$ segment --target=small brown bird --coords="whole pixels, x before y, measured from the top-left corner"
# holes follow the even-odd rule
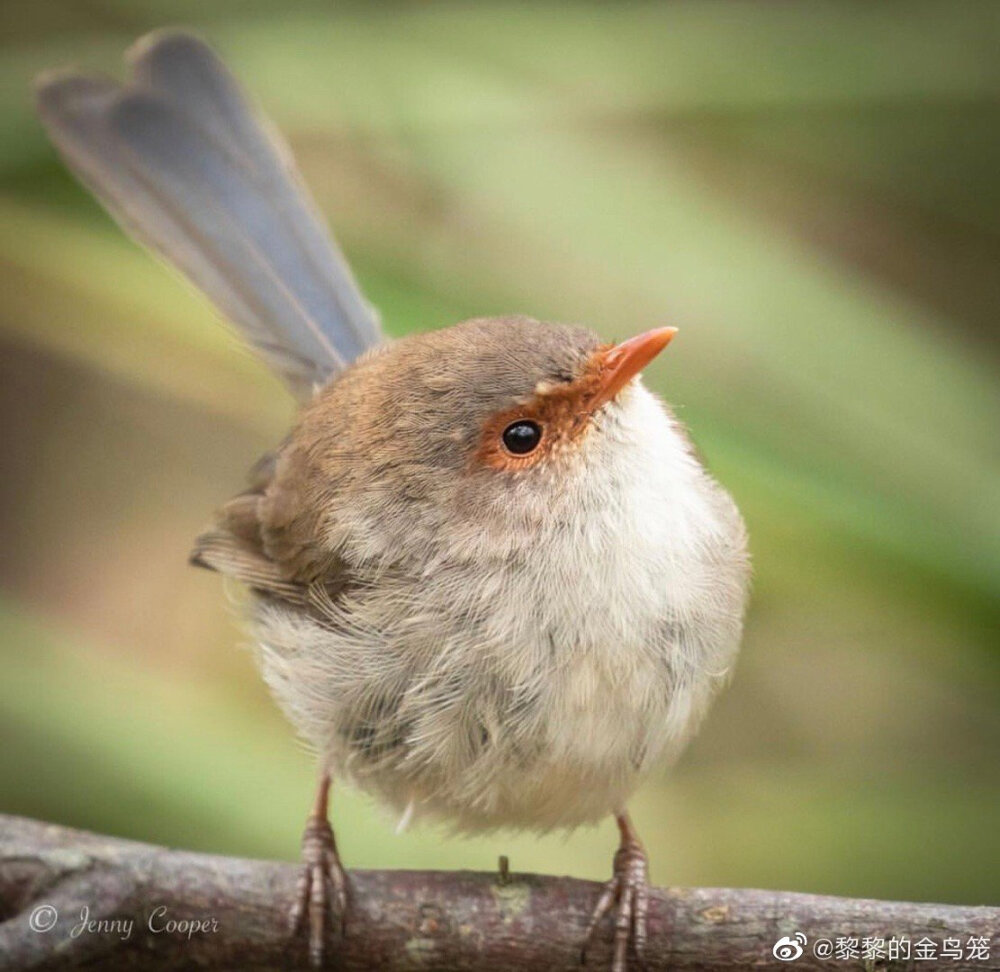
[[[734,503],[701,466],[678,420],[639,380],[639,372],[674,336],[664,327],[611,346],[586,329],[515,317],[478,319],[388,344],[303,187],[287,149],[206,44],[185,33],[163,32],[142,39],[130,53],[132,78],[125,84],[67,71],[44,76],[37,87],[40,116],[64,158],[130,233],[175,264],[213,300],[304,403],[287,440],[255,466],[249,489],[226,504],[195,547],[192,561],[238,579],[252,590],[252,621],[264,676],[285,713],[318,755],[320,784],[303,840],[304,869],[290,919],[295,927],[308,918],[311,957],[321,963],[328,913],[343,921],[349,889],[326,814],[330,778],[340,776],[377,795],[402,817],[448,820],[460,831],[569,828],[614,814],[622,836],[612,872],[583,941],[614,911],[614,972],[625,969],[630,943],[640,957],[646,937],[647,858],[625,807],[649,771],[673,759],[692,735],[736,657],[747,593],[748,560],[744,527]]]

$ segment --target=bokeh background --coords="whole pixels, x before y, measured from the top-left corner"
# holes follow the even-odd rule
[[[0,457],[0,741],[0,809],[174,846],[293,859],[314,783],[311,761],[267,698],[220,578],[185,566],[189,545],[213,508],[241,487],[246,468],[281,437],[292,410],[282,391],[183,282],[130,242],[63,170],[32,115],[28,82],[41,68],[68,63],[119,73],[123,49],[147,28],[190,24],[212,40],[289,136],[305,174],[392,335],[512,310],[590,325],[615,338],[669,322],[682,336],[650,371],[649,381],[676,405],[713,469],[737,497],[750,527],[757,575],[744,652],[733,684],[676,770],[650,781],[633,805],[659,883],[773,887],[854,895],[994,903],[1000,900],[1000,62],[1000,5],[993,2],[882,3],[774,2],[380,4],[36,0],[0,6]],[[615,843],[611,826],[564,836],[453,840],[432,829],[393,836],[391,821],[362,795],[338,791],[333,815],[348,866],[492,868],[503,851],[516,869],[605,877]]]

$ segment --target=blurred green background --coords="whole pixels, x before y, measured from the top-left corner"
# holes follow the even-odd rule
[[[633,804],[658,883],[776,887],[853,895],[977,902],[1000,901],[1000,66],[1000,4],[775,2],[382,4],[37,0],[0,6],[0,355],[2,571],[0,625],[0,809],[181,847],[294,859],[313,786],[312,764],[267,698],[220,578],[185,566],[190,541],[287,425],[290,401],[187,286],[127,240],[62,168],[32,115],[28,82],[40,69],[69,62],[118,73],[124,47],[150,27],[187,23],[213,41],[290,138],[303,170],[391,333],[442,326],[471,315],[516,311],[588,324],[615,338],[669,322],[682,336],[650,371],[650,382],[676,405],[714,470],[742,505],[751,533],[757,575],[745,646],[734,682],[675,772],[652,780]],[[612,826],[565,836],[454,840],[432,829],[392,836],[392,821],[360,794],[338,791],[333,813],[348,866],[492,868],[502,851],[517,869],[606,877],[615,841]]]

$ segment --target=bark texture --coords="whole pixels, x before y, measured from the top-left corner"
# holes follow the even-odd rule
[[[233,969],[251,972],[308,968],[304,936],[289,937],[286,920],[298,870],[294,865],[189,853],[92,834],[21,818],[0,816],[0,970],[51,970],[75,968],[127,970]],[[647,972],[671,969],[1000,969],[1000,908],[876,901],[759,890],[659,888],[651,892]],[[329,968],[350,970],[471,972],[579,970],[581,937],[601,885],[580,880],[511,873],[506,879],[497,874],[402,871],[352,871],[351,917],[345,938],[329,940]],[[818,942],[869,937],[910,941],[911,957],[866,962],[863,958],[815,957]],[[961,941],[962,957],[917,961],[912,951],[917,941],[930,939],[939,953],[945,940]],[[771,953],[777,939],[804,934],[803,955],[793,962],[781,962]],[[588,968],[608,969],[610,956],[603,941],[591,949]],[[969,940],[990,939],[988,959],[973,958]]]

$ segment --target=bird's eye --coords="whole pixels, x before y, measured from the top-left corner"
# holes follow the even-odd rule
[[[505,447],[509,452],[515,455],[524,455],[533,451],[541,441],[542,435],[542,429],[536,422],[528,420],[520,420],[507,426],[502,433],[502,440]]]

